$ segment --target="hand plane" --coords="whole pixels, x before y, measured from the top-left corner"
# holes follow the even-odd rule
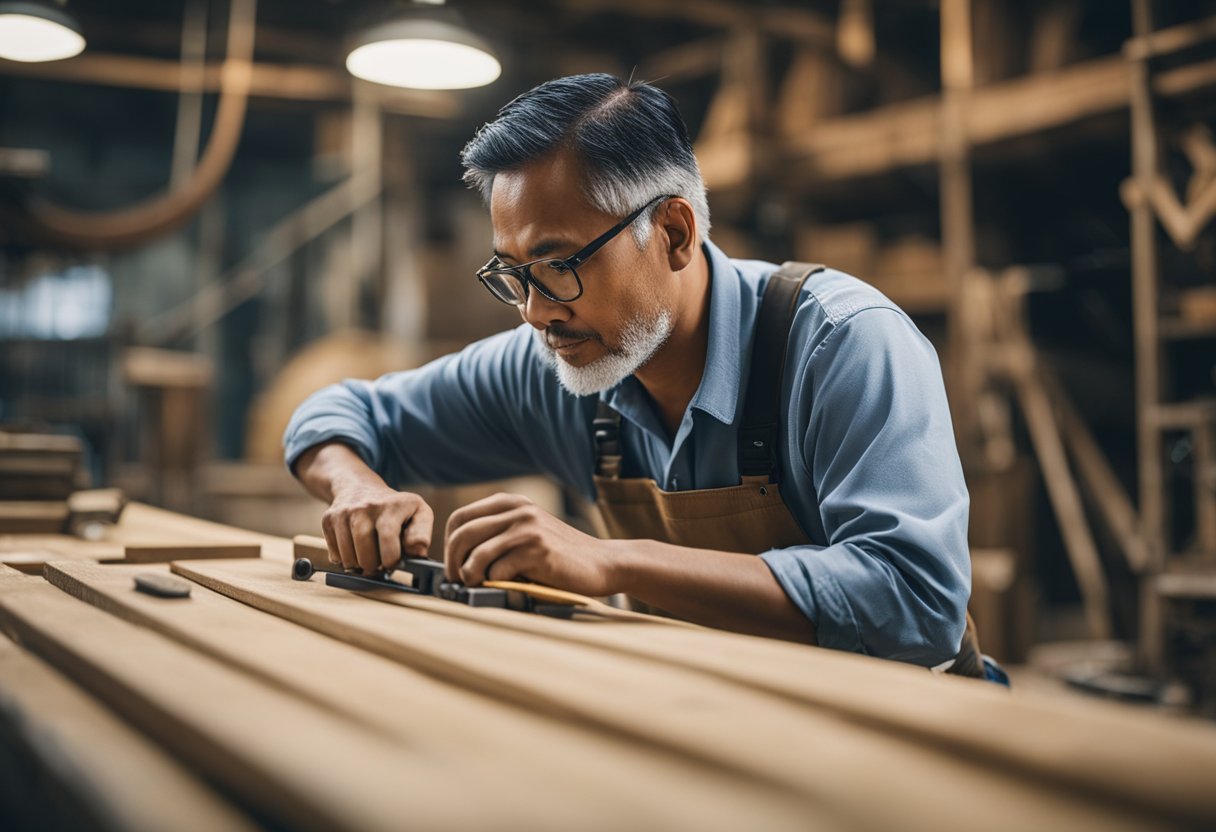
[[[571,617],[576,609],[594,606],[594,599],[537,584],[511,581],[487,581],[480,587],[471,587],[444,579],[444,564],[428,559],[403,559],[395,569],[375,576],[333,572],[325,572],[326,585],[354,591],[390,590],[440,598],[474,607],[501,608],[565,618]],[[294,580],[308,580],[315,570],[308,558],[298,558],[293,565],[292,576]],[[409,582],[394,579],[396,573],[406,573]]]

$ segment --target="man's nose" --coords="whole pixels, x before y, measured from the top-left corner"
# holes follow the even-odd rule
[[[530,290],[524,303],[517,306],[523,319],[537,329],[542,331],[548,328],[552,323],[561,323],[569,320],[573,316],[567,305],[550,300],[533,286]]]

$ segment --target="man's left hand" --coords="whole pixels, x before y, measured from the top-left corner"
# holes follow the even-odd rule
[[[469,504],[452,513],[447,524],[445,547],[445,570],[447,578],[475,587],[487,580],[526,580],[589,596],[605,596],[615,593],[615,550],[611,542],[592,537],[570,526],[542,509],[526,497],[502,493]]]

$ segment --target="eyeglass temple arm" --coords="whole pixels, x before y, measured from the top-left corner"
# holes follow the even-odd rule
[[[662,195],[653,199],[640,207],[623,219],[610,229],[602,234],[574,255],[564,261],[566,265],[575,268],[584,262],[604,245],[634,221],[643,213],[656,203],[668,199],[674,198],[675,195]]]

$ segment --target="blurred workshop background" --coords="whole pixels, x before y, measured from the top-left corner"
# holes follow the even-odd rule
[[[9,437],[51,434],[73,460],[72,485],[119,486],[130,498],[273,534],[315,533],[322,506],[306,497],[282,467],[280,437],[292,409],[328,382],[411,367],[518,322],[514,311],[488,297],[472,275],[491,247],[487,212],[460,180],[459,149],[502,103],[554,76],[596,70],[655,81],[679,100],[710,189],[714,239],[730,256],[821,261],[872,282],[909,312],[940,351],[973,500],[974,611],[988,652],[1081,691],[1216,716],[1216,175],[1216,3],[1180,0],[472,0],[385,3],[367,0],[43,0],[0,4],[0,422]],[[412,68],[384,57],[385,39],[436,38],[464,57],[424,58]],[[545,481],[509,483],[561,513],[579,508]],[[481,488],[427,493],[441,513],[485,491]],[[4,465],[0,446],[0,498],[27,498]]]

